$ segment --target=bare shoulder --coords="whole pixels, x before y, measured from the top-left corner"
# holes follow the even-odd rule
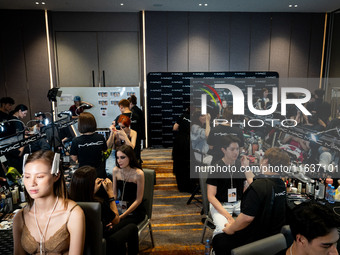
[[[120,169],[116,166],[113,168],[113,174],[117,174],[118,173]]]
[[[75,216],[76,217],[82,217],[80,216],[84,215],[82,208],[80,206],[76,206],[78,205],[75,201],[71,200],[67,200],[67,204],[68,204],[67,208],[69,208],[66,210],[72,210],[70,216],[70,218]]]
[[[19,210],[15,215],[13,219],[13,224],[16,225],[22,225],[23,223],[24,208],[25,209],[24,207],[23,209]]]
[[[140,169],[137,168],[136,171],[136,175],[138,180],[139,179],[144,178],[144,172]]]

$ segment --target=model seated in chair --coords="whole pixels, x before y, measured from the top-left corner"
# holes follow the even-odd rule
[[[123,145],[116,149],[116,167],[113,168],[113,182],[112,180],[114,197],[119,201],[118,207],[120,222],[117,226],[119,228],[126,225],[130,223],[138,224],[144,220],[146,214],[146,210],[143,204],[144,186],[144,172],[138,168],[139,165],[135,155],[134,151],[131,146]]]
[[[296,206],[293,210],[293,214],[289,222],[292,234],[294,238],[294,242],[288,249],[281,252],[280,255],[291,255],[289,254],[298,255],[325,255],[338,254],[337,247],[337,243],[339,239],[338,229],[340,226],[340,219],[329,207],[313,202],[307,202]]]
[[[62,170],[59,166],[60,155],[51,151],[38,151],[28,156],[25,155],[26,162],[24,162],[24,175],[23,180],[25,187],[25,194],[28,205],[21,210],[16,214],[13,222],[14,254],[70,254],[79,255],[83,254],[83,250],[85,237],[85,218],[82,209],[73,201],[67,199],[66,187]]]
[[[101,205],[101,218],[103,223],[104,237],[107,241],[107,254],[111,254],[126,255],[126,243],[128,248],[128,254],[133,255],[138,254],[139,243],[138,238],[138,230],[136,224],[128,224],[121,228],[115,228],[120,220],[113,192],[112,183],[108,178],[104,179],[96,178],[96,169],[90,166],[83,166],[76,170],[72,178],[70,189],[70,197],[77,202],[99,202]],[[102,198],[106,196],[106,199]]]

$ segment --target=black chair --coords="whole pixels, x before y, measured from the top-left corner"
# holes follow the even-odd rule
[[[274,255],[281,251],[288,248],[287,247],[285,236],[281,233],[278,234],[274,235],[273,235],[263,239],[235,248],[231,251],[231,255]]]
[[[282,226],[282,227],[280,232],[284,235],[286,239],[287,247],[290,247],[294,241],[294,238],[291,232],[290,226],[289,225],[286,225]]]
[[[144,191],[144,197],[143,195],[144,204],[147,214],[142,222],[137,225],[138,229],[138,235],[140,239],[140,242],[144,239],[140,238],[142,231],[148,227],[149,227],[150,238],[151,238],[152,247],[154,247],[154,242],[151,223],[152,210],[153,200],[155,178],[155,174],[156,175],[154,170],[147,169],[143,169],[144,173],[145,180]]]
[[[203,218],[204,224],[200,242],[203,244],[204,244],[204,238],[206,230],[207,227],[214,231],[215,228],[215,224],[214,226],[213,220],[209,212],[209,203],[207,195],[207,186],[206,181],[208,174],[209,173],[204,173],[200,172],[199,175],[199,183],[202,196],[203,212]]]
[[[103,227],[101,219],[101,207],[100,203],[96,202],[78,202],[78,204],[83,210],[85,215],[86,221],[86,235],[85,240],[84,255],[89,255],[93,254],[106,255],[106,241],[103,237]]]

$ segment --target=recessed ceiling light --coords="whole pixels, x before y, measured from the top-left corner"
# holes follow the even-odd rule
[[[39,5],[39,2],[35,2],[36,5]]]
[[[45,5],[45,2],[41,2],[42,5]]]
[[[202,6],[202,4],[199,4],[199,6]]]
[[[125,5],[123,4],[125,3],[120,3],[121,6]]]
[[[292,8],[292,5],[290,3],[289,8]]]
[[[203,4],[206,6],[208,6],[208,4]]]
[[[297,6],[299,5],[294,5],[295,8],[299,7]]]

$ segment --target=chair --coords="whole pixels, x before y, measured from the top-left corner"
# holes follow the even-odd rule
[[[84,255],[99,254],[106,255],[106,241],[103,237],[103,227],[101,219],[101,207],[100,203],[96,202],[78,202],[78,204],[83,210],[85,215],[86,223],[86,235],[85,240]]]
[[[282,226],[282,227],[280,232],[284,235],[286,239],[287,247],[290,247],[294,241],[294,238],[291,232],[290,226],[289,225],[286,225]]]
[[[204,173],[200,172],[199,175],[199,183],[202,196],[203,211],[203,215],[204,223],[203,229],[201,237],[201,243],[204,244],[204,238],[206,230],[207,226],[208,227],[213,230],[215,227],[212,219],[209,212],[209,203],[207,195],[207,186],[206,182],[208,173]]]
[[[149,227],[149,231],[152,244],[152,247],[155,247],[154,242],[151,223],[152,210],[153,200],[155,178],[155,174],[156,175],[154,170],[147,169],[143,169],[144,173],[145,181],[144,190],[144,194],[143,198],[144,204],[147,214],[142,222],[137,225],[138,229],[138,234],[140,241],[142,240],[140,237],[142,232],[147,226]]]
[[[282,233],[278,233],[280,234],[273,235],[263,239],[235,248],[231,251],[231,255],[264,255],[262,254],[269,255],[274,255],[279,252],[285,249],[287,249],[287,246],[285,237]]]

